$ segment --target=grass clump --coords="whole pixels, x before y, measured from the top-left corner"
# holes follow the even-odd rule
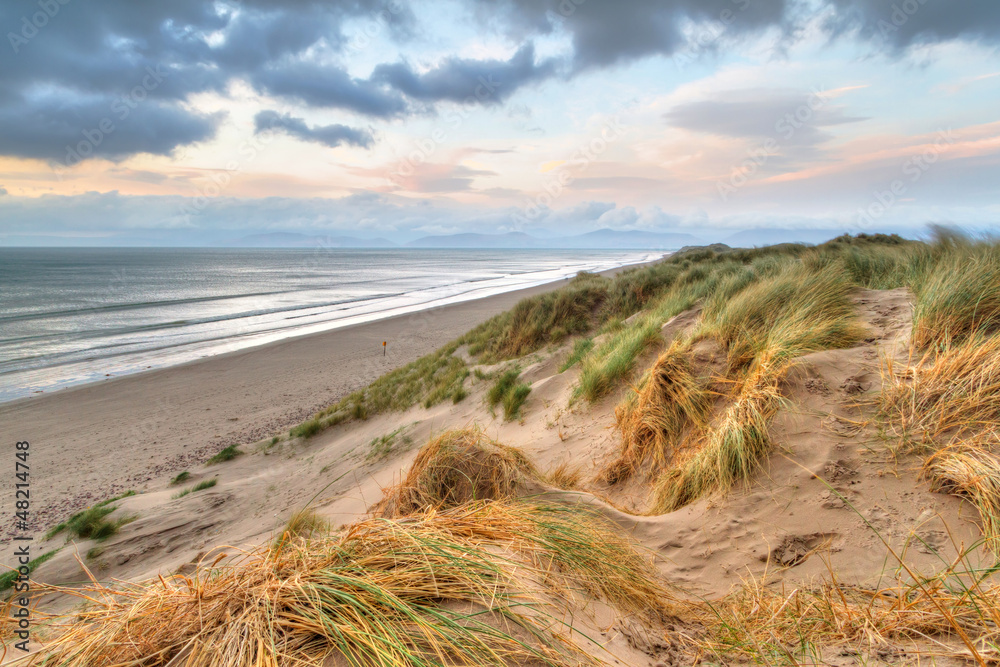
[[[1000,335],[986,338],[980,336],[964,344],[947,343],[927,351],[900,369],[892,359],[886,359],[882,371],[882,391],[877,400],[878,415],[888,421],[895,433],[902,441],[933,449],[934,443],[945,437],[970,435],[985,429],[994,429],[1000,426]]]
[[[558,342],[567,336],[587,332],[598,320],[597,312],[606,300],[609,280],[593,274],[581,273],[564,288],[526,298],[517,303],[512,309],[489,320],[466,334],[458,341],[469,345],[469,352],[488,363],[520,357],[537,350],[550,343]]]
[[[559,373],[564,372],[578,363],[594,348],[594,341],[590,338],[579,339],[575,342],[570,354],[564,362],[559,367]]]
[[[966,341],[978,335],[987,335],[1000,332],[1000,245],[995,243],[977,242],[939,230],[936,241],[929,251],[931,260],[913,286],[916,294],[913,341],[918,348],[924,348],[935,344],[950,345]]]
[[[316,536],[325,535],[330,532],[330,523],[313,510],[306,508],[292,514],[276,541],[279,546],[292,540],[307,540]]]
[[[452,342],[433,353],[383,375],[363,389],[353,392],[337,403],[321,411],[308,421],[290,430],[292,436],[309,437],[347,420],[362,420],[389,411],[402,411],[420,403],[428,408],[447,399],[457,402],[464,398],[464,381],[470,375],[465,363],[461,358],[452,356],[461,343]]]
[[[313,418],[294,427],[289,432],[290,437],[297,437],[307,439],[316,435],[322,431],[324,427],[319,418]]]
[[[627,328],[620,331],[583,360],[576,393],[588,401],[593,402],[608,394],[634,371],[635,365],[640,354],[661,340],[658,323],[645,321],[641,326]]]
[[[366,460],[382,460],[386,458],[395,450],[397,439],[405,427],[401,427],[389,433],[372,439],[368,444],[368,452],[366,455]],[[402,439],[403,444],[407,447],[412,444],[412,439],[408,436],[404,436]]]
[[[215,477],[198,483],[193,488],[185,489],[172,496],[173,499],[178,499],[186,496],[192,493],[212,488],[217,485],[218,481]]]
[[[546,475],[546,481],[560,489],[565,490],[572,490],[579,487],[583,478],[583,472],[581,467],[572,465],[569,461],[565,461]]]
[[[519,380],[521,371],[517,368],[511,368],[499,375],[486,393],[486,401],[491,412],[500,404],[503,408],[505,420],[510,421],[519,415],[521,407],[532,390],[529,384]]]
[[[46,535],[47,540],[65,531],[82,539],[104,540],[116,534],[122,526],[138,518],[134,516],[123,517],[116,520],[110,520],[106,518],[117,510],[118,506],[110,504],[122,498],[121,497],[105,501],[72,516],[68,520],[53,527]]]
[[[824,658],[824,649],[830,649],[829,657],[843,654],[846,649],[857,655],[858,664],[867,664],[866,656],[879,663],[887,650],[894,651],[909,642],[932,641],[934,658],[955,659],[963,663],[984,665],[992,663],[995,630],[1000,624],[1000,588],[986,579],[991,571],[967,569],[968,562],[962,553],[955,564],[934,576],[900,576],[873,588],[849,585],[833,580],[814,586],[789,589],[770,587],[755,578],[745,579],[741,588],[720,601],[692,603],[689,612],[707,631],[698,637],[684,640],[691,648],[724,664],[830,664]]]
[[[230,445],[220,451],[209,459],[206,463],[206,465],[211,465],[231,461],[244,453],[235,445]]]
[[[661,475],[654,488],[653,513],[664,513],[676,510],[713,491],[728,489],[737,482],[748,480],[759,468],[770,450],[769,425],[780,404],[780,384],[786,365],[763,359],[749,373],[717,425],[711,426],[689,456]]]
[[[691,368],[689,344],[685,341],[675,341],[656,361],[640,383],[615,411],[616,425],[621,434],[621,446],[618,456],[601,470],[601,478],[609,484],[615,484],[631,476],[643,463],[650,461],[654,470],[661,470],[671,461],[683,435],[692,428],[704,427],[709,405],[706,384],[696,377]]]
[[[191,477],[190,472],[186,471],[183,471],[173,478],[170,483],[173,487],[181,484],[187,481]]]
[[[518,450],[504,445],[491,439],[477,428],[446,431],[421,449],[406,476],[397,486],[389,490],[372,511],[383,516],[403,516],[427,509],[442,509],[477,500],[502,500],[514,497],[526,479],[538,477],[537,471],[527,458]]]
[[[424,666],[439,664],[507,667],[512,664],[566,667],[590,663],[589,659],[558,633],[569,628],[559,621],[571,611],[564,590],[592,591],[624,614],[670,614],[670,595],[656,580],[651,566],[611,524],[582,510],[478,502],[446,512],[431,513],[403,520],[370,519],[354,525],[338,535],[268,544],[238,560],[191,578],[181,574],[111,589],[98,584],[82,589],[61,589],[89,601],[89,606],[66,617],[52,640],[38,651],[36,664],[69,667],[118,664],[159,665],[181,661],[189,667],[240,667],[244,665],[325,664]]]
[[[12,587],[19,576],[18,570],[10,570],[0,575],[0,592],[6,591]],[[45,553],[43,555],[29,561],[27,565],[28,572],[28,576],[40,566],[49,560],[57,554],[60,549],[56,549]],[[7,618],[10,618],[8,613]]]
[[[719,290],[707,301],[703,316],[703,333],[716,339],[726,347],[731,370],[743,368],[765,353],[773,357],[791,358],[819,350],[848,347],[862,338],[865,332],[858,322],[853,304],[850,299],[851,286],[839,271],[829,268],[813,272],[797,261],[767,277],[757,278],[754,270],[730,278],[730,287],[738,287],[738,283],[745,282],[746,286],[729,296],[726,289]]]
[[[1000,554],[1000,460],[986,448],[973,446],[968,442],[955,446],[947,447],[936,452],[926,460],[922,473],[924,477],[931,480],[932,490],[945,492],[965,498],[976,508],[980,515],[983,535],[987,546],[996,554]]]

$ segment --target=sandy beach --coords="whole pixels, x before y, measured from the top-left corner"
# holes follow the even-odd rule
[[[31,443],[33,509],[36,528],[44,529],[71,513],[127,489],[141,489],[144,483],[201,462],[225,446],[256,441],[288,428],[394,368],[413,361],[513,305],[522,298],[559,287],[562,281],[344,328],[294,338],[184,364],[111,379],[0,404],[0,432],[5,442],[27,440]],[[13,490],[7,485],[0,493],[5,508],[11,502]],[[381,342],[387,341],[384,357]]]

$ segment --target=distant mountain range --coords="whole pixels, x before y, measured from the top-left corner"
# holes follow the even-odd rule
[[[276,232],[250,235],[236,240],[219,244],[230,247],[271,248],[385,248],[398,247],[392,242],[383,238],[371,239],[361,239],[344,236],[326,236],[308,235],[297,233]]]
[[[343,236],[315,236],[284,232],[255,234],[222,244],[228,247],[279,248],[388,248],[397,247],[430,248],[579,249],[644,249],[671,250],[687,245],[704,244],[703,240],[689,234],[679,233],[661,233],[602,229],[578,235],[550,238],[541,238],[520,232],[501,234],[464,233],[451,235],[426,236],[404,244],[397,244],[385,239],[361,239]]]
[[[711,241],[719,241],[720,233],[706,233],[710,241],[685,233],[666,233],[628,230],[601,229],[577,235],[543,238],[520,232],[497,234],[466,233],[427,236],[405,243],[395,243],[384,238],[364,239],[346,236],[324,236],[282,232],[254,234],[220,244],[227,247],[277,248],[422,248],[551,249],[600,249],[617,250],[624,249],[675,250],[685,246],[705,245]],[[740,231],[720,240],[731,247],[750,247],[792,242],[818,244],[842,234],[844,230],[826,229],[802,229],[763,228]]]

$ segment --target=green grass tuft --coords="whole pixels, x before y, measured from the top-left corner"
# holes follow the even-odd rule
[[[211,465],[229,461],[243,454],[243,452],[235,445],[230,445],[222,450],[212,457],[206,462],[206,465]]]
[[[13,586],[19,575],[18,570],[11,570],[0,574],[0,592],[5,591]],[[29,575],[35,571],[38,567],[49,560],[57,554],[60,549],[56,549],[45,553],[37,558],[33,559],[27,564]]]
[[[529,384],[519,381],[520,371],[517,367],[509,369],[500,375],[486,393],[486,402],[492,412],[499,404],[503,407],[505,420],[510,421],[519,415],[521,407],[526,400],[531,391]]]
[[[560,365],[559,370],[560,373],[564,372],[578,363],[594,348],[594,341],[590,338],[585,338],[576,341],[570,354],[564,362]]]

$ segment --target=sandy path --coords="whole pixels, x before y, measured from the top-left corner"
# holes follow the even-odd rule
[[[559,287],[560,282],[274,343],[171,367],[76,387],[0,405],[0,439],[9,455],[9,484],[0,485],[0,508],[13,508],[14,442],[30,440],[32,510],[35,529],[42,529],[99,500],[162,475],[180,471],[232,443],[254,442],[302,421],[316,411],[392,369],[421,357],[527,296]],[[8,541],[12,524],[4,523],[0,541]],[[381,341],[388,341],[387,355],[382,357]]]

